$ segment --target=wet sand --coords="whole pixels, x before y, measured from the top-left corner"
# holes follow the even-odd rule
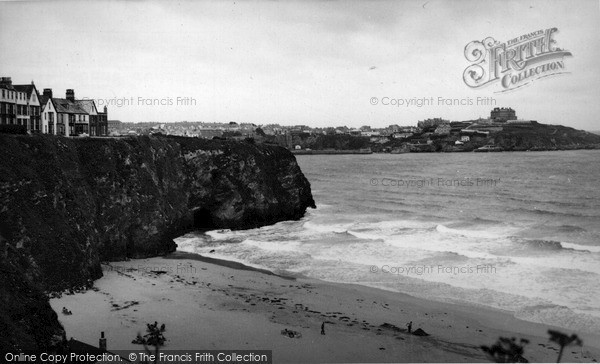
[[[168,256],[119,262],[103,265],[104,277],[96,281],[95,289],[51,299],[51,303],[69,336],[96,346],[101,330],[106,333],[109,350],[142,350],[143,346],[131,343],[138,333],[144,334],[147,323],[165,324],[166,349],[201,350],[273,350],[273,362],[490,362],[479,347],[494,344],[499,336],[529,339],[530,343],[525,348],[525,357],[531,362],[556,362],[558,346],[548,341],[547,330],[553,327],[518,320],[508,313],[485,308],[462,306],[425,300],[402,294],[362,286],[332,283],[311,279],[284,277],[238,263],[178,252]],[[582,334],[584,347],[568,347],[563,354],[563,362],[592,362],[600,360],[600,339]],[[431,335],[424,337],[408,334],[406,324],[413,321],[413,331],[420,328]],[[291,338],[280,333],[286,329],[301,333],[301,338]],[[62,307],[68,308],[73,315],[62,315]],[[325,321],[325,335],[321,335],[321,325]]]

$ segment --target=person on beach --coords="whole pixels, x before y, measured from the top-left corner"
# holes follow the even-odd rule
[[[411,333],[412,329],[412,321],[411,321],[407,324],[408,332],[409,333]]]
[[[321,329],[321,335],[325,335],[325,329],[323,328],[325,328],[324,324],[325,326],[325,322],[322,322]]]

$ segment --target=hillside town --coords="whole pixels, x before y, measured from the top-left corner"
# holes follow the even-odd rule
[[[405,126],[394,124],[381,128],[377,128],[366,125],[359,128],[350,128],[346,126],[328,127],[312,127],[305,125],[286,126],[278,124],[257,125],[252,123],[215,123],[196,121],[188,121],[168,123],[143,122],[139,123],[126,123],[116,120],[108,120],[110,136],[158,134],[206,138],[224,138],[240,140],[251,138],[258,141],[279,144],[299,154],[311,154],[318,150],[337,150],[371,152],[389,152],[394,153],[414,151],[435,151],[436,145],[443,144],[446,149],[459,151],[465,146],[485,140],[494,134],[508,128],[512,129],[516,128],[523,129],[532,128],[536,121],[518,119],[514,108],[496,108],[492,109],[489,117],[466,121],[452,121],[437,117],[418,121],[417,125]]]
[[[76,99],[74,89],[67,89],[64,98],[54,97],[52,88],[45,88],[41,95],[33,81],[29,84],[18,84],[13,85],[11,77],[0,77],[0,125],[7,126],[15,132],[28,133],[39,133],[63,136],[108,136],[107,111],[106,105],[101,112],[97,108],[94,99]],[[7,127],[2,128],[7,131]]]

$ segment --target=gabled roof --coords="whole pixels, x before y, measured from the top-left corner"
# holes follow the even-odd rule
[[[32,81],[32,83],[31,84],[23,85],[14,85],[15,89],[20,92],[25,92],[27,96],[28,100],[31,99],[31,95],[35,92],[36,97],[37,95],[38,102],[40,102],[40,106],[42,105],[40,95]]]
[[[80,105],[67,99],[57,98],[52,98],[52,101],[55,106],[57,113],[83,114],[89,114]]]
[[[28,84],[26,85],[14,85],[15,90],[21,92],[26,92],[28,96],[30,96],[32,91],[35,90],[35,86],[32,84]]]
[[[45,106],[47,103],[49,99],[49,97],[45,95],[44,96],[43,94],[39,96],[40,107],[41,106]]]
[[[84,100],[75,100],[75,104],[76,103],[89,114],[96,110],[97,113],[97,109],[95,106],[94,100],[88,99]]]

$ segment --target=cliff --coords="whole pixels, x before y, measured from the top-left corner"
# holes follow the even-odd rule
[[[64,333],[41,290],[58,290],[88,285],[102,275],[100,261],[161,255],[174,251],[176,247],[172,239],[190,230],[214,228],[249,228],[302,217],[307,207],[315,207],[308,182],[300,170],[293,155],[284,148],[240,142],[165,137],[151,138],[103,139],[97,138],[71,139],[48,136],[22,136],[0,135],[0,245],[2,249],[0,287],[3,304],[0,310],[0,319],[5,333],[15,329],[22,334],[10,337],[0,336],[0,346],[5,347],[23,347],[43,349],[53,345]],[[43,329],[36,318],[43,318]]]
[[[502,132],[493,135],[484,142],[497,145],[508,151],[543,150],[560,150],[583,149],[596,149],[600,148],[600,136],[583,130],[577,130],[573,128],[560,125],[554,125],[535,123],[529,127],[525,127],[517,125],[504,127]]]

